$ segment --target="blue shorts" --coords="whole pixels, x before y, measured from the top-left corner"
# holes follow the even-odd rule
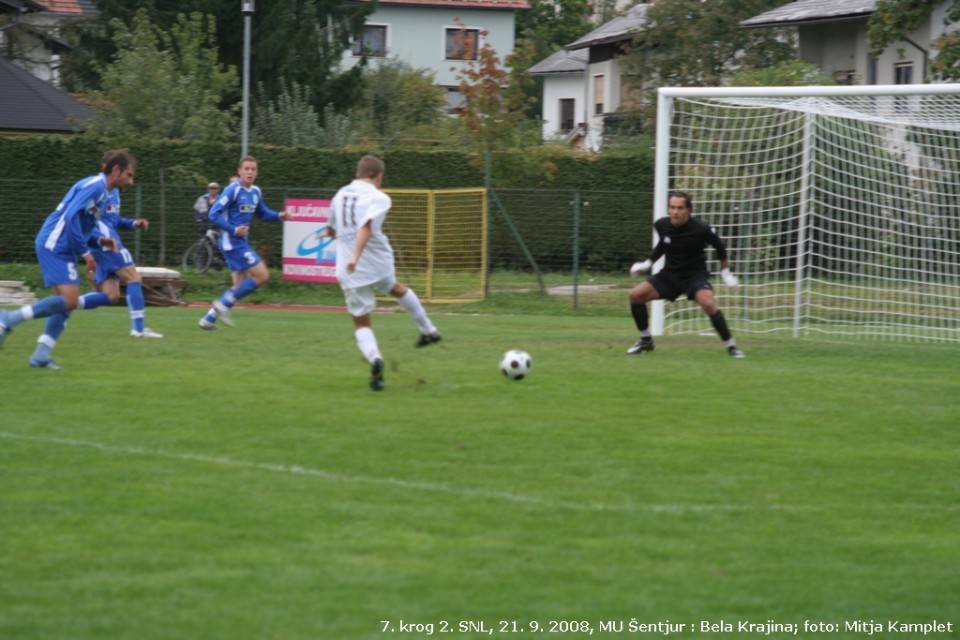
[[[40,245],[36,250],[38,261],[43,277],[45,286],[49,288],[60,285],[72,285],[79,286],[80,280],[76,258],[72,254],[65,255],[52,252]]]
[[[254,267],[262,261],[259,255],[245,242],[241,239],[234,238],[230,238],[230,249],[224,247],[224,242],[220,241],[220,246],[221,252],[224,257],[230,272],[240,272]]]
[[[135,267],[135,263],[129,251],[121,245],[118,251],[93,251],[97,266],[95,282],[98,286],[110,278],[118,278],[117,271],[127,267]]]

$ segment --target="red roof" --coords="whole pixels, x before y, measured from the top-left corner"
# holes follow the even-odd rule
[[[95,7],[90,0],[34,0],[35,3],[44,7],[49,11],[53,13],[68,14],[81,14],[95,12]]]
[[[493,9],[514,10],[529,9],[530,7],[528,0],[380,0],[380,4],[385,5],[401,5],[424,6],[442,7],[460,9]],[[362,2],[366,2],[370,0],[357,0]]]

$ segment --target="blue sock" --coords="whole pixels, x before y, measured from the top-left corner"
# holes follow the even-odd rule
[[[130,315],[133,329],[138,332],[142,332],[144,328],[144,318],[145,300],[143,295],[142,282],[129,282],[126,287],[127,304],[130,310]]]
[[[236,288],[229,289],[219,300],[230,309],[237,301],[257,290],[258,286],[253,278],[248,277],[241,282]]]
[[[90,310],[111,304],[109,296],[107,294],[100,292],[91,292],[79,297],[78,309],[85,310]]]
[[[30,361],[37,362],[45,362],[51,360],[51,353],[53,348],[64,331],[66,327],[66,322],[70,315],[68,312],[61,312],[48,316],[44,332],[38,339],[38,344]]]
[[[57,313],[66,313],[66,303],[63,296],[55,295],[43,299],[30,306],[24,306],[16,310],[7,313],[5,322],[9,328],[11,328],[25,321],[47,317]]]

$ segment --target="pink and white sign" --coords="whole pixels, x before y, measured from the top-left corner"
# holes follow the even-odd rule
[[[284,224],[283,239],[283,258],[282,267],[283,279],[322,282],[335,282],[336,241],[328,238],[318,239],[316,234],[326,229],[329,219],[330,200],[298,199],[286,199],[285,208],[291,216]]]

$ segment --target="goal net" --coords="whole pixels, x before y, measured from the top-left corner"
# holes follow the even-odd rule
[[[667,191],[678,188],[691,194],[695,215],[716,226],[730,253],[731,265],[742,286],[735,290],[715,285],[718,301],[734,332],[812,334],[949,342],[960,342],[960,85],[754,88],[664,88],[659,90],[654,218],[666,215]],[[653,308],[653,333],[711,332],[708,319],[694,303],[669,303],[657,302]]]

